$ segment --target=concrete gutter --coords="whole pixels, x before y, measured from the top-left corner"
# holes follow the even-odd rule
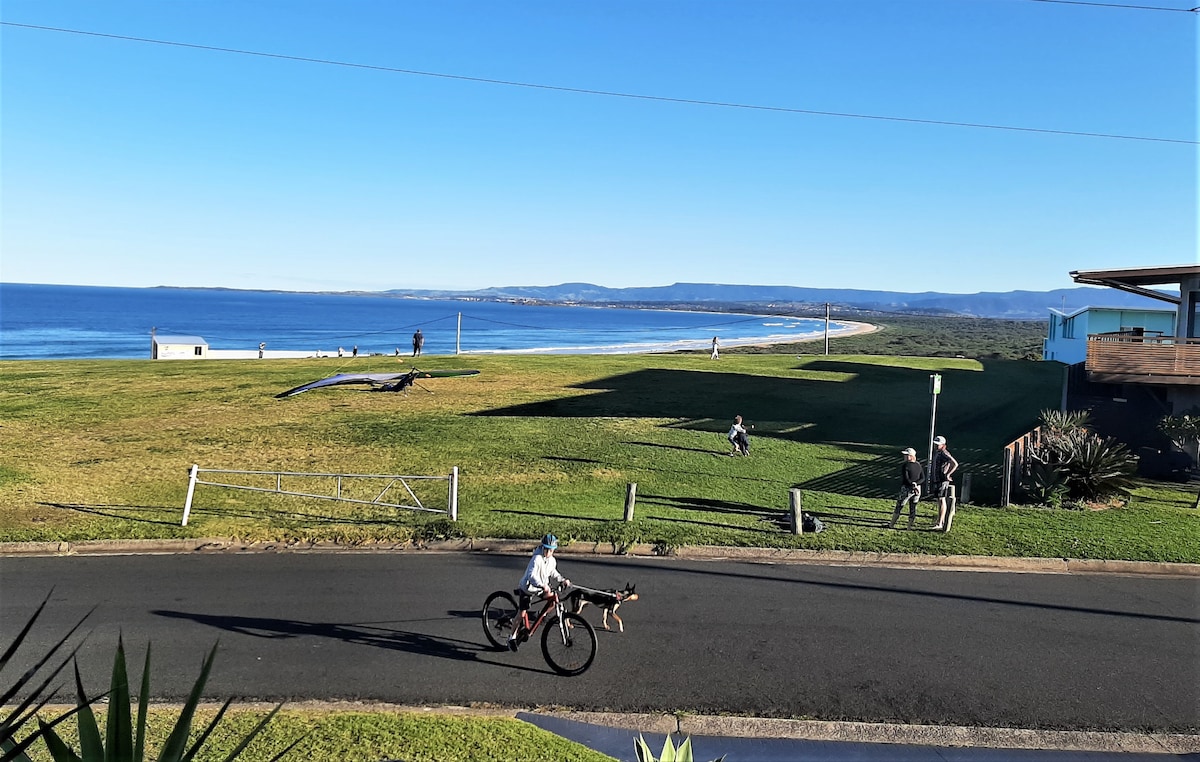
[[[1113,574],[1179,577],[1200,577],[1200,564],[1092,559],[1059,559],[956,555],[948,556],[878,552],[703,546],[676,547],[664,553],[654,545],[640,544],[622,547],[609,543],[574,543],[560,547],[559,556],[619,556],[645,558],[904,568],[944,570],[1058,574]],[[169,540],[92,540],[73,542],[0,542],[0,557],[33,556],[222,553],[438,553],[458,552],[524,554],[531,552],[533,541],[484,538],[436,541],[418,543],[396,542],[347,545],[329,542],[244,542],[227,538],[196,538]]]

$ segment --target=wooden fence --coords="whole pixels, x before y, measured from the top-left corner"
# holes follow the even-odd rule
[[[1001,507],[1007,507],[1011,502],[1011,495],[1014,487],[1020,484],[1022,476],[1029,473],[1033,453],[1041,444],[1041,428],[1040,426],[1005,445],[1003,452],[1003,465],[1001,477],[1001,488],[1000,503]]]

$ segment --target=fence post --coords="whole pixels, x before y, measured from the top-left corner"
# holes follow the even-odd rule
[[[1006,447],[1004,451],[1000,503],[1001,507],[1008,507],[1010,503],[1011,477],[1013,460],[1011,449]]]
[[[458,488],[459,470],[457,466],[454,466],[450,475],[449,494],[449,509],[451,521],[457,521],[458,513]]]
[[[634,513],[636,498],[637,483],[628,483],[625,501],[624,512],[624,522],[632,522],[634,518]]]
[[[193,464],[189,473],[189,482],[186,497],[181,526],[187,526],[192,502],[198,474],[198,464]]]
[[[798,488],[793,488],[789,490],[789,521],[790,529],[792,534],[803,534],[802,496],[802,491]]]
[[[963,475],[961,501],[964,503],[970,503],[970,495],[972,480],[972,474],[968,473]]]

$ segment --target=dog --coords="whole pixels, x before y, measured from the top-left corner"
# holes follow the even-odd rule
[[[623,632],[623,622],[616,612],[622,603],[639,599],[633,584],[627,584],[625,588],[620,590],[597,590],[589,588],[575,586],[569,595],[574,601],[574,613],[579,614],[588,603],[599,606],[603,612],[602,623],[603,628],[609,631],[608,618],[611,615],[618,625],[619,632]]]

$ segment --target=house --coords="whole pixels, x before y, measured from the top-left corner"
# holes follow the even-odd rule
[[[1144,309],[1088,306],[1069,312],[1050,309],[1048,334],[1043,347],[1043,359],[1071,365],[1085,361],[1089,335],[1115,333],[1133,336],[1157,336],[1174,334],[1176,319],[1176,311],[1168,309]]]
[[[168,359],[203,359],[208,357],[209,351],[208,343],[202,338],[197,336],[175,335],[159,335],[152,333],[151,359],[157,360]]]
[[[1169,446],[1156,428],[1157,421],[1167,415],[1178,415],[1200,405],[1200,264],[1100,270],[1074,271],[1070,274],[1076,283],[1111,287],[1166,303],[1168,309],[1087,311],[1058,316],[1059,335],[1055,342],[1053,333],[1047,340],[1046,351],[1056,353],[1056,359],[1070,364],[1064,394],[1067,409],[1089,409],[1098,429],[1134,447],[1164,449]],[[1078,361],[1074,342],[1082,337],[1085,344],[1083,355]],[[1179,285],[1178,295],[1150,287]]]

